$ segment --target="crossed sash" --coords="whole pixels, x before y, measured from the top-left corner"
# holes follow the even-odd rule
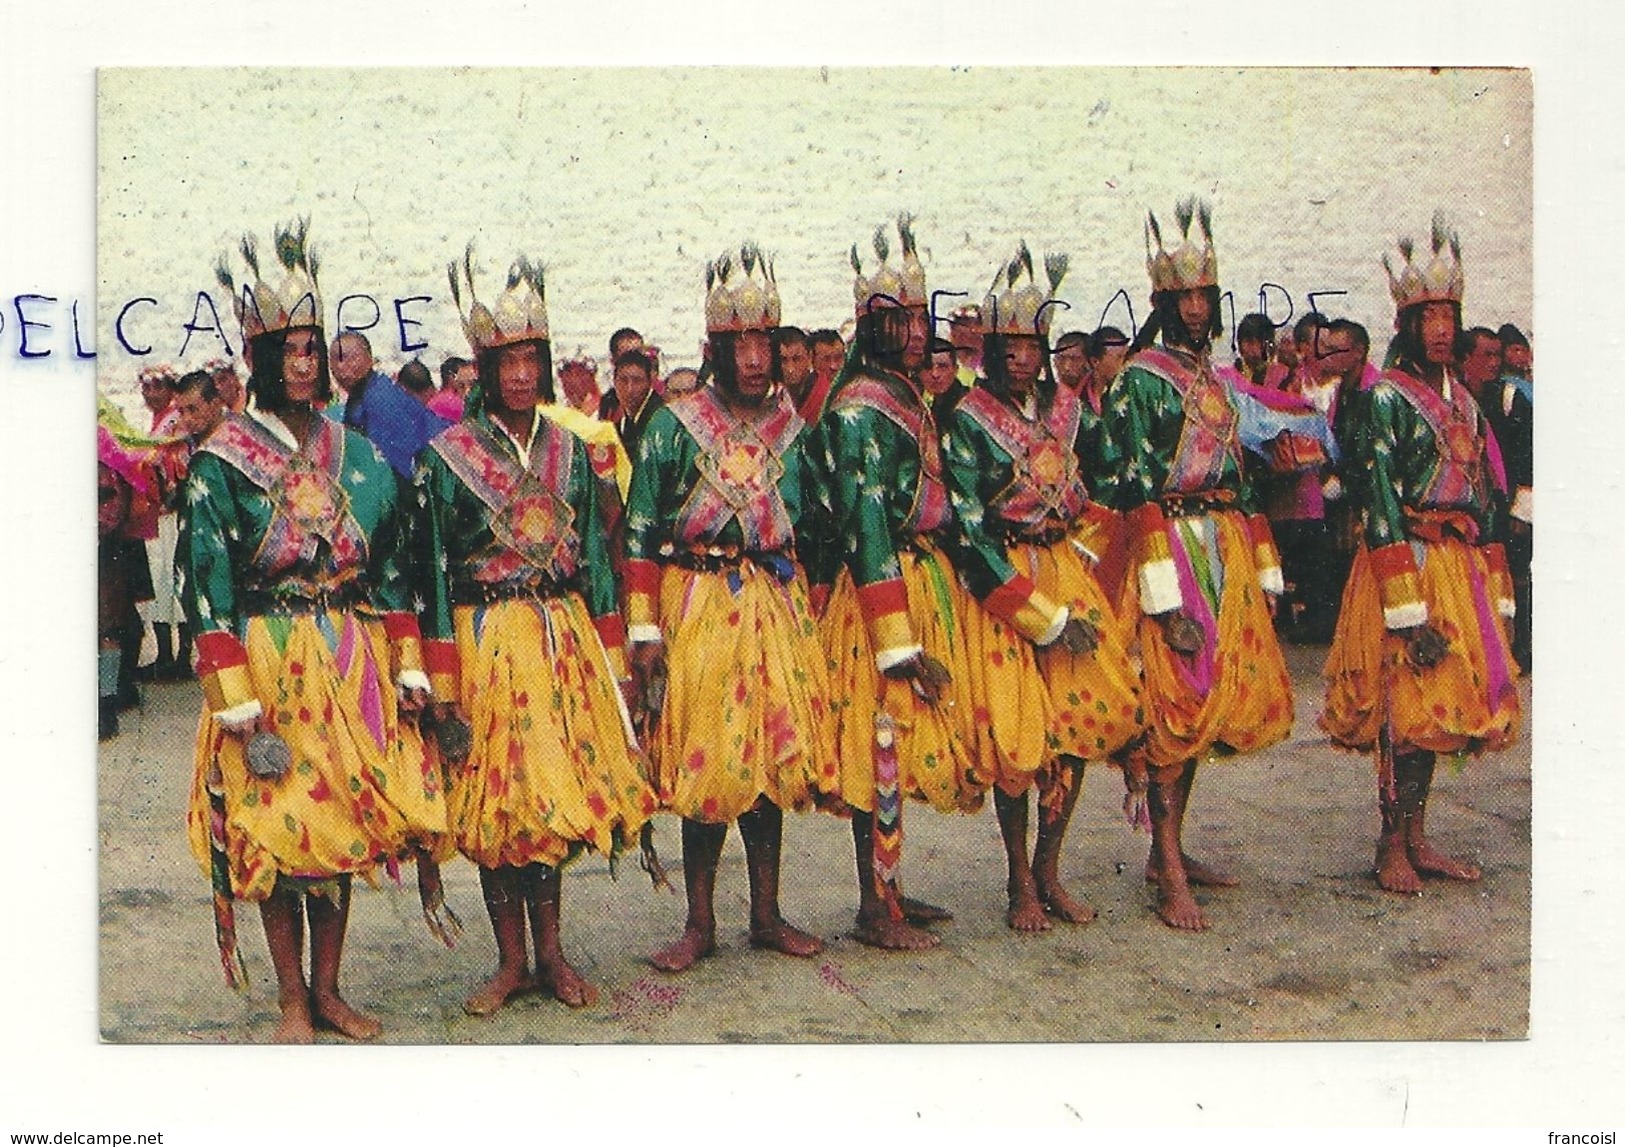
[[[1217,488],[1227,459],[1232,459],[1239,473],[1243,461],[1237,408],[1223,380],[1214,374],[1205,357],[1197,358],[1193,367],[1163,348],[1147,348],[1132,361],[1167,382],[1180,396],[1185,418],[1163,493],[1187,495]]]
[[[538,422],[528,468],[522,468],[495,430],[481,418],[460,422],[438,435],[429,445],[453,473],[488,510],[491,531],[504,551],[476,564],[472,575],[476,582],[504,581],[520,573],[519,562],[534,568],[563,584],[576,574],[579,550],[574,511],[561,495],[571,480],[575,443],[571,434],[543,416]]]
[[[834,403],[834,409],[873,408],[892,422],[916,443],[920,454],[920,477],[904,527],[905,532],[916,535],[929,534],[944,527],[951,518],[951,508],[942,472],[939,441],[930,410],[906,383],[888,381],[865,375],[851,380],[839,393]]]
[[[1009,485],[990,500],[989,506],[1005,524],[1030,530],[1048,523],[1069,525],[1080,517],[1088,506],[1088,494],[1073,447],[1081,419],[1081,404],[1073,394],[1058,388],[1047,410],[1040,410],[1038,419],[1032,422],[983,387],[969,389],[958,405],[1012,459],[1014,475]]]
[[[751,424],[730,412],[709,388],[702,388],[685,401],[672,404],[671,409],[696,442],[700,452],[696,463],[703,480],[693,488],[676,518],[674,538],[688,544],[713,543],[730,520],[738,521],[743,537],[743,550],[765,553],[788,550],[794,541],[794,527],[778,484],[785,471],[783,458],[804,425],[787,396],[782,394],[765,418]]]
[[[350,511],[349,500],[341,482],[345,450],[345,433],[341,427],[325,419],[317,419],[302,450],[291,448],[257,420],[233,413],[198,450],[213,455],[240,471],[251,484],[265,492],[273,507],[271,523],[250,563],[254,580],[266,585],[287,581],[290,571],[307,572],[320,584],[310,587],[328,589],[354,578],[367,557],[367,538]],[[322,568],[321,546],[327,547],[326,568]]]

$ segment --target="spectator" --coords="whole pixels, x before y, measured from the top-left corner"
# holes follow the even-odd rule
[[[1291,371],[1276,360],[1275,328],[1267,316],[1257,313],[1245,315],[1237,327],[1237,348],[1239,356],[1235,363],[1235,369],[1252,384],[1279,389]]]
[[[772,340],[778,371],[778,381],[787,391],[795,405],[799,407],[805,402],[812,390],[815,379],[810,344],[807,334],[794,326],[780,326],[773,331]]]
[[[973,385],[982,372],[983,318],[981,307],[976,304],[968,304],[955,309],[950,318],[950,340],[955,349],[957,376],[960,382],[968,387]]]
[[[615,398],[615,407],[609,418],[613,423],[627,454],[635,463],[642,434],[653,414],[666,403],[653,390],[653,368],[649,357],[641,348],[625,350],[615,361],[613,367],[614,390],[608,398]]]
[[[934,417],[941,421],[968,390],[957,378],[953,343],[940,338],[932,338],[930,345],[928,361],[918,372],[921,387],[930,400]]]
[[[217,392],[226,410],[232,413],[241,413],[246,409],[247,401],[246,390],[234,364],[229,359],[215,358],[206,363],[203,368],[212,378]]]
[[[375,369],[370,343],[360,331],[346,331],[333,340],[327,356],[331,377],[347,395],[341,422],[371,440],[398,476],[410,481],[415,455],[449,423],[426,408],[389,377]]]
[[[440,366],[441,388],[427,404],[427,409],[451,423],[462,420],[466,397],[477,378],[477,367],[472,361],[456,356],[449,356]]]
[[[1513,655],[1526,674],[1532,667],[1531,568],[1532,544],[1533,418],[1531,397],[1520,384],[1527,382],[1519,372],[1507,373],[1503,358],[1506,346],[1521,346],[1517,341],[1504,341],[1501,334],[1477,326],[1459,336],[1456,349],[1461,379],[1474,396],[1492,432],[1504,466],[1511,499],[1509,529],[1504,543],[1516,601],[1511,645]],[[1520,355],[1520,361],[1528,367],[1528,355]]]
[[[699,388],[701,384],[699,374],[694,368],[680,367],[671,371],[664,380],[664,397],[667,402],[686,395]]]
[[[426,366],[417,358],[402,366],[397,376],[397,384],[419,402],[426,405],[435,393],[432,375]]]
[[[1075,394],[1081,393],[1088,380],[1089,371],[1088,348],[1088,335],[1080,331],[1070,331],[1060,337],[1055,344],[1051,359],[1057,383]]]
[[[596,360],[586,355],[579,349],[574,357],[564,359],[559,365],[557,371],[562,403],[590,417],[598,417],[602,396],[598,381]]]

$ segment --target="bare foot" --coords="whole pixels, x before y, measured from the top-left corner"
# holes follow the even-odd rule
[[[556,998],[571,1008],[589,1007],[597,1003],[599,996],[597,988],[581,976],[567,961],[561,951],[538,957],[537,978],[539,987],[550,990]]]
[[[1437,851],[1426,840],[1410,844],[1407,857],[1417,874],[1431,876],[1437,876],[1464,882],[1475,882],[1481,879],[1481,870],[1475,865],[1449,857]]]
[[[1422,891],[1422,883],[1403,844],[1383,842],[1379,844],[1376,860],[1376,878],[1380,887],[1387,891],[1400,894],[1415,895]]]
[[[951,911],[918,899],[902,896],[900,902],[903,917],[908,923],[920,926],[952,921],[954,917]]]
[[[677,973],[685,970],[701,959],[712,955],[715,951],[714,933],[688,927],[677,942],[657,952],[650,957],[650,963],[659,970],[670,973]]]
[[[296,1001],[291,1001],[281,1005],[281,1018],[272,1036],[272,1041],[277,1044],[298,1045],[308,1045],[314,1042],[314,1030],[308,1000],[302,997]]]
[[[375,1017],[351,1007],[336,994],[322,996],[312,992],[311,1002],[313,1018],[320,1027],[336,1031],[350,1039],[364,1041],[375,1039],[382,1032],[382,1025]]]
[[[797,957],[810,957],[823,951],[824,946],[821,940],[779,919],[765,927],[751,929],[750,942],[753,947],[770,950]]]
[[[1238,878],[1222,870],[1209,866],[1182,852],[1182,860],[1188,884],[1205,887],[1237,887],[1241,884]],[[1158,883],[1158,870],[1154,857],[1147,862],[1145,878],[1148,883]]]
[[[1159,897],[1156,913],[1164,923],[1176,929],[1194,931],[1207,930],[1208,924],[1186,881],[1180,878],[1165,878],[1159,881]]]
[[[513,996],[532,989],[536,986],[527,969],[507,970],[499,968],[495,976],[483,985],[464,1002],[464,1011],[471,1016],[488,1016],[501,1009]]]
[[[1048,881],[1039,883],[1038,895],[1046,913],[1066,922],[1076,924],[1086,924],[1096,919],[1096,912],[1088,905],[1071,896],[1058,881]]]
[[[894,919],[887,915],[867,915],[859,913],[853,933],[854,939],[867,946],[888,950],[923,950],[940,945],[940,938],[903,920]]]
[[[1007,925],[1013,930],[1023,933],[1032,933],[1050,930],[1050,924],[1044,906],[1033,891],[1029,890],[1011,897],[1007,917]]]

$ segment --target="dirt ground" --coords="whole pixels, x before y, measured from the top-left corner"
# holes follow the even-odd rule
[[[630,857],[613,876],[604,860],[589,857],[568,871],[565,887],[565,948],[603,995],[598,1006],[574,1012],[543,996],[524,997],[490,1019],[466,1017],[460,1002],[494,968],[494,951],[473,865],[459,859],[446,866],[447,893],[468,931],[455,951],[442,948],[422,924],[410,868],[401,885],[357,886],[342,980],[349,1000],[379,1015],[389,1043],[725,1043],[1524,1039],[1528,1028],[1531,893],[1530,752],[1527,728],[1514,749],[1458,768],[1442,761],[1428,823],[1443,847],[1481,862],[1485,879],[1475,886],[1431,882],[1421,898],[1380,893],[1370,875],[1376,819],[1372,762],[1334,751],[1316,729],[1322,649],[1288,649],[1299,696],[1295,736],[1274,750],[1200,769],[1186,837],[1192,851],[1237,873],[1241,888],[1198,893],[1213,927],[1203,935],[1176,934],[1154,918],[1142,872],[1148,841],[1125,824],[1118,773],[1091,767],[1062,865],[1074,891],[1100,910],[1093,924],[1019,937],[1003,924],[1003,857],[991,807],[972,817],[948,818],[912,805],[906,812],[905,879],[910,892],[953,909],[940,949],[916,954],[875,953],[848,938],[856,892],[847,824],[819,813],[787,818],[783,874],[785,916],[827,940],[823,956],[802,962],[747,947],[744,857],[736,834],[730,838],[718,887],[719,954],[677,978],[654,972],[644,956],[676,936],[683,921],[682,897],[655,891]],[[215,952],[208,883],[188,853],[183,825],[199,696],[195,684],[148,686],[144,711],[126,713],[123,735],[103,745],[99,756],[100,1031],[114,1043],[263,1042],[276,1023],[275,987],[254,907],[238,906],[239,930],[252,984],[240,995],[225,987]],[[680,870],[676,820],[660,818],[657,837],[675,877]]]

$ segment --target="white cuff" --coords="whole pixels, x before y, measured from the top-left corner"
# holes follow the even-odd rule
[[[403,691],[418,690],[428,693],[432,693],[432,687],[424,670],[411,669],[400,672],[397,682],[398,687]]]
[[[1384,619],[1385,627],[1390,630],[1398,630],[1407,629],[1426,624],[1429,620],[1426,602],[1413,602],[1401,606],[1384,609]]]
[[[628,626],[627,633],[629,644],[658,644],[664,640],[658,625],[646,623],[639,623]]]
[[[213,713],[213,718],[227,731],[237,731],[245,728],[262,715],[263,707],[258,699],[254,698],[227,709]]]
[[[1532,488],[1527,486],[1519,486],[1516,491],[1510,511],[1512,517],[1532,525]]]
[[[1264,592],[1277,596],[1284,594],[1284,581],[1282,571],[1279,566],[1273,565],[1259,569],[1259,583]]]
[[[1178,609],[1183,604],[1178,584],[1176,567],[1171,559],[1163,559],[1141,565],[1138,576],[1142,612],[1148,615],[1157,615]]]
[[[1338,500],[1342,498],[1344,491],[1342,484],[1337,476],[1333,475],[1322,484],[1322,495],[1327,500]]]
[[[1057,640],[1064,629],[1070,617],[1069,607],[1061,606],[1058,610],[1049,627],[1036,639],[1035,644],[1040,647],[1049,646]]]
[[[923,646],[916,644],[906,646],[895,647],[878,652],[875,658],[878,670],[884,672],[923,653]]]
[[[1516,607],[1515,600],[1510,598],[1497,598],[1497,612],[1504,619],[1511,620],[1516,617]]]

